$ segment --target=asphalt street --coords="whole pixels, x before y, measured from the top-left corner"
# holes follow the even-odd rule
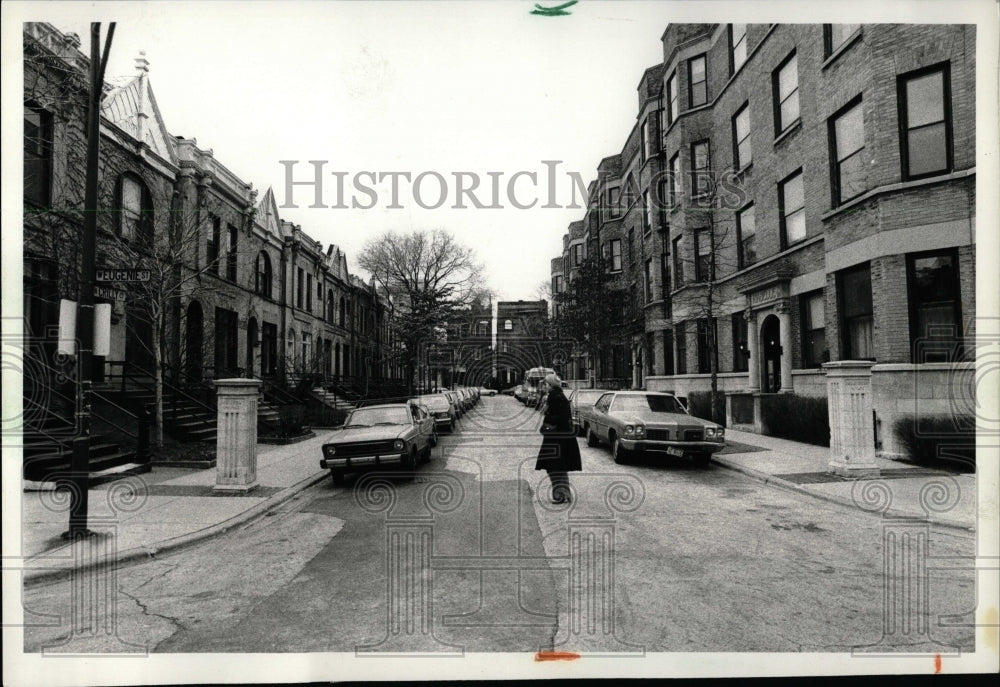
[[[975,605],[974,537],[960,531],[908,523],[923,559],[908,567],[887,554],[899,538],[898,527],[872,514],[768,486],[716,465],[706,469],[659,460],[616,466],[606,448],[589,448],[580,440],[584,471],[572,474],[573,504],[552,505],[544,473],[532,469],[540,440],[537,414],[508,397],[484,398],[453,435],[444,435],[431,460],[412,474],[373,474],[350,478],[343,488],[324,480],[260,519],[200,544],[109,572],[115,636],[71,632],[74,585],[69,579],[26,588],[23,603],[34,623],[25,630],[25,651],[283,652],[444,653],[551,650],[640,655],[650,652],[938,651],[973,648],[974,635],[968,615]],[[903,597],[918,599],[917,613],[893,601]]]

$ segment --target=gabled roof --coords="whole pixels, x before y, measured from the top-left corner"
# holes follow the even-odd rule
[[[257,222],[268,234],[281,238],[280,219],[272,187],[268,188],[260,202],[257,206]]]
[[[176,164],[177,159],[155,98],[149,79],[147,63],[143,56],[137,59],[137,74],[131,77],[113,80],[110,89],[104,97],[102,104],[102,116],[120,128],[137,141],[147,144],[153,152],[163,159]]]

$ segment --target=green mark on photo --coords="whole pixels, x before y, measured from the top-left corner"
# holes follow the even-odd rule
[[[570,0],[569,2],[553,7],[543,7],[536,3],[535,8],[529,13],[531,14],[545,16],[561,16],[570,15],[571,13],[564,10],[576,4],[578,0]]]

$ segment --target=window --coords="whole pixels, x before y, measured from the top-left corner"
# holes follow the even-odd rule
[[[731,73],[735,73],[742,65],[746,61],[747,55],[746,24],[730,24],[729,28],[730,40],[730,57]]]
[[[563,292],[563,280],[562,276],[553,276],[552,284],[552,288],[553,294],[558,294]]]
[[[873,309],[870,264],[864,264],[841,272],[838,276],[839,298],[841,310],[843,349],[842,359],[875,359],[873,336]]]
[[[733,350],[733,372],[747,372],[749,368],[748,325],[744,311],[740,311],[731,315],[731,319]]]
[[[331,289],[327,291],[326,308],[326,321],[332,324],[336,322],[336,303],[333,290]]]
[[[738,242],[738,264],[741,269],[758,261],[755,246],[755,207],[750,205],[736,213],[737,238]]]
[[[342,295],[339,301],[338,318],[338,322],[339,326],[343,327],[345,326],[346,312],[346,303],[345,299]]]
[[[304,304],[304,270],[301,268],[297,268],[296,302],[296,306],[301,309]]]
[[[645,300],[647,303],[653,301],[652,274],[652,260],[648,258],[645,262],[644,278],[645,296]]]
[[[677,353],[675,363],[676,374],[681,375],[687,374],[686,334],[685,327],[685,323],[678,323],[676,331],[675,338]]]
[[[266,322],[262,322],[261,337],[261,372],[265,375],[275,375],[277,366],[277,324]]]
[[[828,361],[829,357],[825,339],[825,298],[823,290],[820,290],[801,296],[802,310],[801,316],[803,339],[803,363],[805,368],[815,368]]]
[[[643,122],[640,131],[640,136],[641,138],[640,142],[641,160],[644,161],[651,156],[649,149],[650,122],[648,116]]]
[[[677,118],[679,114],[679,104],[676,71],[670,75],[667,81],[666,88],[668,107],[666,108],[668,125],[672,124]]]
[[[228,224],[227,231],[226,272],[226,278],[232,281],[237,281],[237,249],[238,231],[236,227]]]
[[[221,222],[220,218],[212,215],[207,244],[207,253],[208,267],[214,271],[218,262],[221,238]]]
[[[957,253],[952,250],[933,253],[912,254],[907,256],[908,295],[910,310],[910,329],[912,348],[912,363],[949,362],[961,357],[955,345],[962,334],[961,328]]]
[[[633,265],[635,260],[634,249],[634,229],[630,227],[628,234],[628,254],[629,264]]]
[[[651,202],[649,191],[643,191],[643,205],[644,209],[643,222],[643,234],[651,232],[654,224],[654,203]]]
[[[752,150],[750,132],[750,120],[749,105],[747,101],[737,112],[732,119],[733,137],[734,164],[735,170],[740,170],[752,163]]]
[[[944,173],[951,169],[952,162],[949,75],[948,64],[900,77],[899,88],[901,140],[901,155],[904,179],[910,179]]]
[[[620,271],[622,268],[622,248],[620,239],[612,239],[609,243],[610,257],[611,271]]]
[[[780,223],[782,246],[787,247],[806,238],[806,231],[802,174],[801,168],[779,184]]]
[[[707,102],[707,89],[706,58],[704,54],[693,58],[688,61],[689,93],[689,107],[693,108],[703,105]]]
[[[680,288],[684,283],[683,264],[681,258],[681,247],[682,237],[676,237],[672,243],[672,265],[675,289]]]
[[[695,243],[695,280],[700,282],[709,281],[712,277],[711,270],[712,264],[711,247],[711,234],[709,230],[699,230],[694,233]]]
[[[310,357],[311,335],[309,332],[302,332],[301,348],[302,354],[301,359],[303,370],[311,370],[312,361]]]
[[[827,58],[834,53],[852,37],[860,28],[861,24],[826,24],[824,27],[824,53]]]
[[[691,147],[692,169],[691,168],[692,180],[692,190],[694,195],[699,196],[706,194],[710,194],[712,190],[710,166],[710,155],[709,142],[706,140],[693,143]]]
[[[620,216],[620,201],[620,187],[616,186],[608,188],[607,193],[608,215],[611,219]]]
[[[261,251],[258,255],[256,269],[255,291],[257,294],[267,298],[271,298],[272,292],[272,268],[270,259],[268,255],[265,251]]]
[[[126,242],[138,240],[147,242],[152,238],[149,223],[149,195],[141,181],[130,175],[123,175],[120,181],[120,221],[118,231],[120,237]]]
[[[23,194],[24,200],[46,207],[51,203],[52,151],[52,117],[50,113],[40,108],[26,106],[24,113],[24,137]]]
[[[311,274],[307,274],[306,277],[306,310],[311,312],[312,308],[312,296],[313,278]]]
[[[829,127],[831,154],[833,204],[839,205],[864,193],[867,189],[865,164],[863,160],[864,136],[862,105],[859,97],[831,119]]]
[[[779,135],[799,120],[800,115],[798,94],[797,55],[793,52],[772,75],[774,98],[775,122],[775,136]]]
[[[574,267],[579,267],[583,263],[584,257],[583,253],[584,249],[583,244],[577,244],[572,247],[572,263]]]
[[[644,143],[645,155],[647,159],[656,156],[659,151],[659,147],[654,124],[658,115],[654,112],[647,117],[644,124]]]
[[[681,177],[681,170],[679,152],[670,159],[670,195],[669,202],[671,207],[678,207],[680,203],[680,196],[682,192]]]
[[[703,374],[711,373],[713,363],[718,371],[717,358],[717,352],[715,344],[717,340],[717,318],[712,318],[710,327],[708,318],[697,320],[697,343],[698,365],[698,373]]]
[[[504,321],[504,330],[506,331],[510,331],[513,329],[513,325],[512,320],[508,319]]]

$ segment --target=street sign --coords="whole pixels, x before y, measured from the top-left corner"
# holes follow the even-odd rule
[[[150,278],[150,270],[146,269],[117,269],[99,268],[95,270],[95,281],[101,283],[142,282],[147,282]]]
[[[125,301],[127,295],[125,291],[106,286],[96,285],[94,287],[94,294],[95,298],[113,301]]]

